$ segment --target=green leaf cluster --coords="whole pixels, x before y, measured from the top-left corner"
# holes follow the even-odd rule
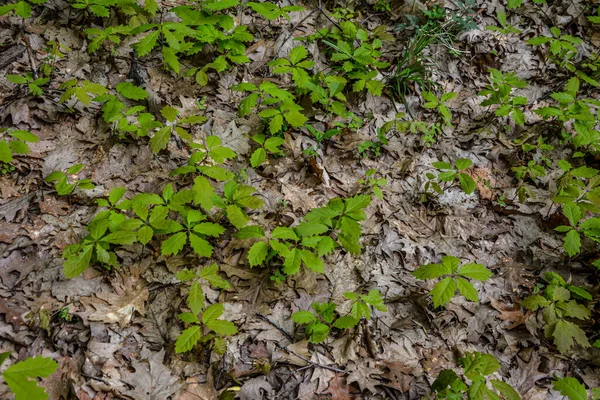
[[[535,182],[539,178],[546,176],[547,171],[544,165],[539,163],[535,160],[529,160],[526,165],[522,165],[517,167],[512,167],[511,169],[515,174],[516,178],[522,181],[528,178],[529,179]]]
[[[443,277],[433,288],[430,292],[432,296],[434,308],[448,304],[455,295],[457,291],[469,301],[478,302],[478,293],[476,289],[469,280],[486,281],[494,274],[482,264],[473,263],[469,263],[460,267],[460,259],[453,256],[444,256],[439,264],[437,263],[424,265],[412,272],[412,275],[421,280],[438,278]]]
[[[81,103],[87,107],[94,101],[96,97],[107,94],[108,90],[105,86],[87,80],[79,81],[75,78],[73,78],[61,84],[58,89],[65,90],[61,96],[59,102],[64,103],[75,97],[76,101]]]
[[[249,2],[245,5],[269,21],[272,21],[282,17],[290,21],[289,13],[294,12],[303,11],[305,8],[301,6],[291,5],[282,7],[272,2],[265,2],[259,3],[253,2]]]
[[[272,67],[273,74],[286,74],[291,73],[293,81],[297,88],[298,89],[310,89],[311,77],[308,71],[314,67],[315,62],[307,59],[308,55],[306,47],[302,46],[296,46],[290,52],[289,59],[281,58],[276,59],[268,63],[268,66]]]
[[[372,290],[366,295],[349,292],[344,293],[344,297],[350,301],[349,307],[342,306],[338,307],[335,303],[312,303],[313,311],[299,311],[292,314],[292,320],[298,324],[305,325],[305,333],[310,343],[321,343],[326,340],[332,328],[343,330],[355,327],[362,318],[370,321],[371,315],[371,306],[382,312],[388,311],[378,290]],[[342,316],[341,308],[349,308],[350,312]]]
[[[213,289],[231,289],[230,283],[218,275],[219,269],[216,262],[197,271],[182,270],[176,274],[176,278],[183,282],[191,282],[186,300],[189,311],[184,312],[178,315],[178,319],[189,326],[177,337],[175,345],[175,353],[181,353],[190,351],[199,343],[210,343],[211,348],[216,354],[223,355],[226,350],[225,336],[235,335],[238,331],[232,322],[220,319],[224,312],[224,304],[216,303],[206,307],[205,296],[200,280],[206,281]]]
[[[359,222],[366,219],[366,214],[364,209],[370,205],[371,201],[371,197],[367,195],[356,195],[347,199],[337,198],[330,200],[326,207],[317,208],[308,212],[305,218],[308,223],[323,225],[327,226],[329,230],[337,235],[337,239],[342,248],[348,252],[355,255],[360,253],[362,249],[359,240],[362,234],[362,230]]]
[[[108,93],[97,97],[93,100],[103,103],[102,109],[104,121],[108,124],[114,132],[134,134],[139,137],[147,136],[149,132],[160,127],[160,123],[156,121],[153,115],[147,112],[146,106],[138,105],[128,106],[129,100],[134,101],[141,101],[147,99],[149,95],[147,91],[129,82],[121,82],[116,85],[116,91],[122,98]]]
[[[515,89],[525,88],[527,86],[526,82],[518,78],[514,72],[509,72],[503,73],[495,68],[489,68],[490,72],[489,83],[483,90],[478,93],[479,96],[488,96],[488,98],[481,103],[481,106],[486,106],[499,105],[495,112],[495,116],[506,116],[510,115],[515,123],[521,125],[525,124],[525,116],[521,108],[527,104],[527,98],[522,96],[512,96],[512,91]]]
[[[371,33],[364,29],[356,22],[349,20],[342,20],[338,26],[319,31],[321,41],[328,46],[329,50],[326,54],[337,70],[343,73],[351,79],[353,92],[359,92],[365,90],[375,96],[381,96],[384,86],[383,82],[378,79],[379,70],[389,67],[390,63],[382,60],[381,48],[384,40],[389,40],[393,38],[386,32],[386,28],[382,26],[375,28]]]
[[[280,271],[286,275],[295,275],[303,265],[315,272],[324,273],[324,264],[321,258],[330,253],[339,245],[352,254],[359,254],[361,250],[359,241],[361,234],[361,227],[359,222],[367,218],[364,209],[371,203],[371,197],[367,195],[357,195],[348,199],[334,198],[324,207],[313,209],[306,214],[304,221],[293,227],[277,227],[271,233],[271,240],[259,240],[251,247],[248,253],[248,261],[251,266],[258,266],[270,261],[275,257],[284,261]],[[262,237],[261,233],[249,237]]]
[[[209,210],[213,205],[211,199],[214,192],[208,179],[213,179],[219,181],[224,181],[232,179],[234,175],[231,171],[221,166],[226,160],[234,159],[237,155],[234,151],[222,144],[222,140],[217,136],[207,136],[204,144],[193,142],[189,143],[193,151],[186,165],[175,169],[170,175],[178,175],[199,173],[201,176],[197,177],[194,191],[197,196],[195,199],[195,204],[200,204],[205,210]]]
[[[189,125],[206,122],[207,118],[200,115],[193,115],[182,118],[179,116],[180,112],[172,106],[166,106],[161,109],[160,113],[166,122],[164,123],[151,120],[148,121],[144,120],[145,125],[154,129],[150,143],[153,153],[157,153],[167,148],[172,135],[177,134],[181,139],[190,142],[194,139],[186,128]]]
[[[568,203],[573,203],[577,205],[582,212],[600,213],[600,177],[597,169],[592,168],[585,166],[574,168],[572,164],[565,160],[559,160],[558,165],[563,173],[557,180],[557,192],[552,200],[559,204],[565,205]]]
[[[44,400],[48,399],[48,395],[42,386],[38,385],[37,379],[42,378],[46,378],[53,374],[58,367],[58,363],[50,358],[38,356],[14,364],[4,370],[2,374],[4,380],[14,395],[15,400]],[[0,353],[0,365],[10,356],[10,352]]]
[[[284,144],[285,140],[282,138],[274,136],[268,138],[263,134],[257,134],[252,137],[252,140],[260,146],[254,151],[250,159],[250,163],[253,168],[256,168],[263,164],[266,159],[268,154],[279,156],[281,156],[284,154],[280,146]]]
[[[36,143],[40,140],[37,136],[30,132],[25,130],[20,130],[9,128],[0,128],[0,162],[7,164],[12,163],[14,154],[21,155],[29,154],[29,147],[27,143]]]
[[[77,188],[88,190],[95,188],[95,184],[89,178],[79,179],[78,174],[83,170],[84,166],[83,164],[76,164],[67,169],[66,173],[61,171],[52,171],[44,180],[49,183],[55,183],[55,188],[59,195],[67,195],[73,192]]]
[[[371,169],[367,170],[365,174],[365,179],[358,180],[358,183],[363,185],[367,187],[376,198],[383,200],[384,195],[381,188],[387,185],[387,179],[383,178],[375,178],[376,173],[377,175],[377,170],[371,168]]]
[[[317,145],[320,149],[326,140],[330,139],[338,135],[342,132],[343,126],[338,125],[331,129],[329,129],[324,132],[317,129],[313,126],[309,124],[305,124],[304,128],[305,127],[315,140],[317,143]]]
[[[49,77],[36,77],[32,72],[28,72],[24,75],[19,75],[7,74],[6,76],[7,80],[15,84],[26,85],[31,93],[32,94],[37,97],[41,96],[43,94],[43,90],[41,87],[49,82]]]
[[[149,54],[156,48],[160,49],[164,65],[179,75],[182,69],[181,58],[194,56],[210,47],[216,55],[213,60],[200,67],[191,67],[185,72],[185,76],[195,76],[198,83],[203,86],[208,83],[208,70],[220,72],[230,69],[230,63],[245,63],[250,60],[245,54],[247,42],[251,41],[253,37],[244,25],[236,25],[232,16],[227,14],[227,10],[237,6],[239,0],[219,1],[206,1],[190,5],[178,6],[162,11],[176,14],[180,21],[155,23],[150,19],[159,10],[155,0],[147,0],[143,6],[138,5],[136,1],[130,0],[78,0],[75,8],[85,8],[97,15],[104,17],[109,16],[109,6],[116,6],[119,11],[130,18],[128,26],[120,25],[103,28],[91,28],[86,30],[90,43],[88,50],[92,52],[97,51],[106,40],[119,45],[123,36],[135,36],[142,37],[133,45],[137,55],[143,57]]]
[[[175,221],[171,223],[166,233],[169,235],[161,244],[161,251],[162,255],[177,255],[188,242],[194,253],[201,257],[212,257],[213,246],[207,239],[211,237],[217,238],[225,232],[225,228],[219,224],[212,222],[204,222],[208,217],[197,210],[185,208],[180,211],[183,218],[183,224]]]
[[[257,115],[268,122],[269,131],[272,135],[282,132],[286,123],[293,128],[298,128],[304,125],[308,118],[302,112],[303,108],[296,103],[294,95],[287,90],[279,88],[275,83],[268,81],[263,81],[258,87],[251,83],[243,83],[236,85],[233,89],[237,91],[250,92],[248,96],[241,101],[239,108],[239,112],[240,116],[245,116],[250,114],[252,110],[258,106],[260,99],[260,104],[265,107]]]
[[[438,136],[442,134],[445,127],[448,126],[443,120],[438,120],[434,122],[430,122],[418,119],[410,119],[405,113],[401,112],[396,114],[394,119],[385,123],[381,128],[382,131],[386,133],[393,129],[399,132],[408,132],[412,134],[420,134],[422,142],[429,147],[436,142]]]
[[[21,0],[16,2],[0,5],[0,16],[6,15],[11,12],[20,17],[25,19],[30,17],[32,13],[32,5],[38,5],[46,3],[49,0]]]
[[[245,210],[247,209],[256,210],[261,209],[264,205],[264,200],[257,196],[252,195],[257,191],[254,187],[237,183],[233,180],[226,183],[223,189],[224,197],[213,195],[211,200],[216,207],[224,210],[227,218],[231,225],[238,229],[244,228],[248,223],[250,218]]]
[[[583,39],[567,34],[563,35],[559,27],[553,27],[549,29],[552,36],[541,36],[533,37],[526,42],[531,45],[538,46],[547,44],[552,57],[556,64],[562,68],[566,68],[570,71],[573,72],[577,69],[571,60],[578,56],[578,51],[577,47],[583,43]]]
[[[487,25],[486,28],[487,30],[499,32],[505,35],[513,34],[517,34],[521,33],[521,30],[508,23],[506,14],[501,10],[497,10],[496,14],[498,22],[500,23],[500,27],[492,25]]]
[[[584,385],[579,382],[576,378],[568,377],[557,379],[553,379],[553,389],[557,391],[568,399],[571,400],[588,400],[588,395]],[[600,397],[600,390],[596,387],[592,392],[591,399],[596,400]]]
[[[589,98],[582,98],[577,94],[580,90],[580,80],[576,77],[571,77],[565,86],[565,90],[561,92],[554,92],[549,96],[558,103],[554,106],[541,107],[535,110],[536,113],[545,119],[551,119],[557,122],[560,126],[562,135],[565,140],[572,142],[576,148],[589,151],[594,153],[600,150],[600,132],[595,129],[598,120],[595,114],[600,106],[600,101]],[[592,110],[594,106],[596,110]]]
[[[509,9],[512,9],[520,7],[523,4],[524,0],[508,0],[507,5]],[[533,3],[538,4],[546,4],[546,0],[533,0]]]
[[[454,167],[451,163],[438,161],[431,164],[441,172],[436,176],[431,173],[426,174],[428,181],[425,186],[425,193],[431,188],[436,193],[441,194],[445,191],[446,187],[442,187],[439,182],[447,183],[445,182],[453,183],[458,179],[461,189],[467,194],[472,194],[476,188],[476,184],[473,178],[465,172],[460,172],[466,170],[472,166],[472,161],[468,159],[461,159],[456,160]]]
[[[130,245],[134,243],[138,240],[138,236],[135,231],[140,225],[136,220],[128,220],[124,215],[111,210],[107,210],[97,214],[88,225],[87,229],[89,233],[81,242],[67,246],[64,250],[62,255],[65,260],[63,267],[63,272],[66,278],[72,278],[76,277],[85,271],[91,263],[100,263],[109,269],[118,267],[117,257],[113,249],[113,245]]]
[[[80,10],[84,10],[88,13],[95,16],[100,17],[110,17],[110,7],[118,4],[120,2],[117,0],[76,0],[71,3],[71,7]]]
[[[382,147],[389,144],[386,134],[386,130],[382,128],[377,129],[377,140],[369,140],[361,142],[357,145],[357,150],[360,157],[364,157],[370,155],[376,157],[380,157],[381,155]]]
[[[92,263],[99,263],[111,268],[117,268],[117,257],[110,245],[130,245],[134,243],[147,244],[155,237],[161,237],[161,254],[165,256],[178,255],[187,244],[198,257],[211,257],[213,252],[212,242],[227,230],[219,222],[224,215],[234,227],[242,228],[247,224],[248,218],[245,208],[256,209],[262,207],[264,200],[253,195],[255,188],[232,181],[224,185],[224,199],[215,194],[215,189],[205,177],[199,175],[191,189],[175,190],[171,184],[165,186],[161,194],[139,193],[130,200],[122,200],[126,191],[122,188],[113,188],[107,199],[98,200],[98,205],[108,209],[99,213],[88,225],[89,235],[80,242],[65,249],[63,256],[66,260],[64,270],[66,277],[73,277],[79,275]],[[223,209],[224,214],[208,215],[195,208],[194,205],[204,207],[206,212],[210,212],[214,205]],[[206,199],[207,193],[212,198]]]
[[[573,201],[567,201],[563,207],[563,213],[569,221],[570,225],[562,225],[555,228],[555,230],[562,233],[566,233],[564,240],[564,248],[568,255],[572,257],[580,253],[581,249],[581,234],[596,242],[600,242],[600,217],[594,217],[583,220],[585,209],[580,205],[586,203],[576,203]]]
[[[592,300],[591,294],[581,287],[568,284],[561,276],[555,273],[549,272],[544,275],[547,284],[543,292],[529,296],[521,302],[522,306],[533,311],[542,310],[542,315],[545,325],[544,333],[547,338],[552,338],[559,351],[566,354],[576,342],[583,347],[589,347],[590,344],[583,330],[569,319],[588,320],[592,314],[586,306],[579,304],[578,300]]]
[[[500,369],[500,364],[494,356],[477,352],[465,353],[465,356],[459,359],[459,364],[463,369],[463,377],[460,377],[454,370],[448,369],[442,371],[431,386],[439,399],[497,400],[501,399],[512,400],[520,400],[520,395],[512,386],[501,380],[489,379],[487,377]],[[489,382],[491,389],[487,386]]]
[[[433,93],[425,90],[422,94],[423,99],[427,101],[423,105],[424,108],[429,109],[435,109],[439,113],[441,121],[440,122],[447,126],[451,128],[453,127],[452,123],[452,115],[449,109],[445,104],[447,102],[457,97],[457,93],[453,92],[443,93],[440,99]]]

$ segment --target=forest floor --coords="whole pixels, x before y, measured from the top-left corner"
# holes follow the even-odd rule
[[[292,91],[295,84],[286,76],[273,74],[267,64],[303,43],[317,70],[325,70],[324,45],[293,40],[332,25],[333,2],[303,4],[306,9],[269,21],[241,5],[228,10],[238,25],[246,25],[255,39],[245,44],[249,62],[219,73],[209,72],[206,86],[164,67],[160,51],[133,59],[130,46],[140,38],[131,36],[90,53],[85,28],[98,25],[98,19],[81,15],[62,0],[35,6],[31,19],[8,14],[0,18],[0,126],[31,131],[40,141],[29,144],[29,155],[14,157],[14,170],[0,176],[0,349],[13,352],[10,363],[41,355],[58,361],[58,371],[41,383],[52,399],[209,399],[237,397],[241,399],[416,399],[430,396],[432,383],[443,369],[457,370],[457,359],[473,351],[494,355],[502,367],[493,375],[510,384],[525,399],[564,398],[551,387],[553,378],[573,376],[590,388],[600,387],[600,349],[575,346],[566,354],[559,353],[551,338],[544,337],[542,314],[522,308],[520,302],[539,288],[544,272],[557,272],[571,284],[585,288],[598,299],[598,275],[588,263],[595,251],[589,244],[582,257],[569,258],[563,248],[563,234],[552,229],[564,223],[560,205],[553,201],[561,171],[554,163],[543,176],[519,180],[512,169],[544,156],[557,160],[570,153],[531,108],[550,104],[549,93],[561,90],[567,80],[548,58],[547,50],[526,43],[527,38],[549,34],[551,25],[588,39],[578,49],[580,59],[599,52],[600,32],[589,27],[590,2],[576,0],[537,5],[529,1],[509,12],[503,1],[478,1],[470,5],[473,27],[455,34],[449,46],[434,42],[424,52],[432,60],[431,77],[441,93],[456,92],[447,103],[453,122],[428,145],[419,134],[390,130],[382,143],[377,130],[403,110],[416,119],[432,119],[431,111],[421,106],[423,88],[412,84],[404,102],[393,101],[385,89],[380,97],[367,92],[348,93],[346,105],[362,122],[319,144],[306,128],[282,130],[283,156],[269,156],[262,166],[251,168],[248,161],[257,147],[250,137],[266,128],[255,111],[242,118],[237,110],[244,95],[232,88],[243,81],[257,84],[266,79]],[[186,251],[174,256],[161,255],[161,238],[114,248],[120,266],[110,271],[96,264],[70,280],[63,275],[63,249],[87,236],[86,226],[100,209],[95,203],[114,187],[126,187],[129,200],[138,193],[161,193],[167,182],[179,189],[189,187],[192,180],[170,175],[174,169],[186,164],[192,148],[174,136],[163,151],[154,154],[146,138],[120,138],[102,118],[101,103],[61,102],[61,84],[73,78],[95,82],[109,89],[128,79],[151,94],[142,104],[154,113],[169,104],[183,115],[200,105],[207,120],[189,129],[195,141],[214,135],[238,155],[225,163],[265,200],[262,211],[248,213],[253,222],[271,230],[280,224],[290,226],[334,197],[349,198],[366,190],[360,182],[371,168],[385,181],[382,199],[373,197],[362,222],[361,253],[355,256],[340,248],[325,256],[324,274],[304,268],[276,283],[271,268],[249,267],[247,256],[252,241],[231,237],[216,243],[210,260]],[[191,351],[177,354],[174,343],[186,325],[176,317],[185,307],[189,287],[174,278],[179,270],[215,263],[232,288],[220,291],[203,284],[207,303],[224,303],[223,319],[233,322],[239,333],[227,337],[224,356],[198,346]],[[372,309],[373,316],[348,330],[334,330],[322,344],[310,343],[291,315],[318,302],[345,303],[344,292],[365,293],[379,289],[388,312]],[[457,295],[446,306],[434,308],[429,293],[434,281],[416,279],[412,272],[447,255],[483,265],[494,273],[488,281],[475,282],[479,303]],[[382,24],[395,39],[382,47],[382,59],[393,62],[407,41],[395,27],[433,7],[433,2],[392,2],[390,11],[377,11],[363,1],[345,6],[356,10],[357,22],[370,32]],[[522,126],[505,117],[495,117],[478,94],[488,84],[490,68],[514,73],[529,84],[515,92],[527,98]],[[470,159],[473,165],[466,171],[477,186],[467,195],[457,181],[439,194],[424,194],[428,173],[439,174],[432,162]],[[53,59],[51,78],[39,97],[7,80],[6,74],[24,75],[48,61],[49,42],[60,43],[62,56]],[[97,187],[62,196],[43,178],[80,162],[85,166],[76,178],[89,178]],[[489,25],[498,26],[497,11],[505,11],[519,32],[506,34],[485,29]],[[311,124],[322,131],[333,127],[333,120],[321,112],[304,107]],[[556,147],[549,155],[537,149],[525,154],[516,138],[535,145],[541,136]],[[598,321],[582,324],[591,342],[598,339]],[[459,12],[454,1],[445,1],[446,17]],[[589,85],[586,96],[598,99],[599,90]],[[528,189],[525,201],[519,202],[519,187]],[[159,7],[167,9],[179,2],[164,0]],[[7,386],[0,386],[0,397],[8,398]],[[181,60],[182,71],[196,60]],[[357,150],[370,140],[373,150]],[[164,13],[165,20],[177,21],[173,14]]]

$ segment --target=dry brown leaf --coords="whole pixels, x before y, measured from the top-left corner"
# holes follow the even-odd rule
[[[336,372],[329,369],[324,368],[315,366],[312,373],[310,380],[316,383],[317,387],[315,391],[317,393],[322,393],[326,392],[329,386],[329,382],[336,376]],[[333,366],[333,362],[324,355],[316,351],[311,355],[310,361],[315,364],[322,365]]]
[[[205,383],[201,383],[197,377],[191,377],[187,378],[186,382],[186,386],[182,389],[181,394],[179,400],[212,400],[217,398],[218,394],[213,384],[210,373],[208,376],[208,381]]]
[[[164,348],[158,352],[152,352],[145,347],[141,352],[141,356],[140,360],[132,359],[131,362],[135,372],[130,372],[124,369],[122,373],[122,380],[133,388],[122,393],[135,399],[156,400],[163,400],[174,394],[180,389],[181,385],[178,381],[178,377],[172,374],[170,369],[166,367],[163,363],[165,352]]]
[[[10,244],[12,244],[14,239],[18,236],[21,229],[21,225],[19,224],[5,223],[0,230],[0,242]]]
[[[5,218],[7,222],[11,222],[15,217],[18,212],[22,211],[27,209],[31,200],[35,195],[35,193],[28,193],[30,194],[23,195],[19,197],[13,198],[4,202],[0,206],[0,219]]]
[[[0,198],[6,199],[17,196],[19,192],[18,188],[13,179],[11,179],[8,177],[2,177],[0,180]]]
[[[493,308],[501,313],[497,316],[501,319],[506,322],[510,322],[511,323],[504,328],[510,330],[515,328],[523,324],[528,319],[531,314],[530,310],[524,315],[521,311],[521,307],[519,303],[511,305],[509,305],[499,300],[494,299],[490,297],[490,302]]]
[[[250,379],[244,383],[236,397],[241,400],[255,400],[264,398],[264,394],[270,397],[273,391],[273,387],[269,383],[264,376],[254,378]]]
[[[147,287],[137,287],[132,285],[123,289],[115,286],[117,293],[103,292],[98,293],[96,297],[90,297],[82,298],[81,301],[85,305],[94,307],[95,311],[88,315],[87,319],[91,321],[102,321],[106,323],[118,323],[122,328],[130,323],[136,311],[143,316],[145,315],[145,303],[148,298],[149,294]]]
[[[290,205],[291,205],[293,210],[301,210],[306,213],[309,210],[318,206],[314,197],[309,194],[315,190],[310,188],[308,189],[302,189],[295,186],[284,184],[282,187],[282,191],[285,200],[289,201]]]
[[[395,389],[403,393],[408,392],[414,379],[412,375],[412,368],[408,367],[404,363],[396,362],[387,362],[383,365],[389,369],[389,371],[381,376],[389,380],[389,382],[385,383],[384,382],[384,386],[390,387]]]
[[[345,378],[341,376],[335,375],[330,381],[328,389],[323,393],[330,394],[332,400],[351,400],[356,397],[350,392],[351,388],[347,383]]]
[[[347,364],[349,360],[353,360],[357,359],[357,349],[359,348],[358,337],[354,335],[346,335],[342,337],[335,340],[332,344],[332,354],[335,360],[338,365],[343,366]]]
[[[27,277],[29,273],[43,262],[37,258],[27,258],[22,252],[17,250],[12,252],[7,258],[0,258],[0,279],[4,285],[10,289],[14,288],[17,284]]]
[[[0,314],[4,314],[6,323],[10,323],[14,327],[15,331],[18,331],[20,326],[25,324],[23,317],[28,311],[27,309],[16,303],[14,299],[7,299],[0,297]]]
[[[291,353],[285,352],[278,349],[279,358],[275,359],[275,356],[273,361],[278,361],[302,367],[307,365],[306,361]],[[310,355],[310,352],[308,348],[308,339],[302,339],[304,340],[288,345],[286,348],[292,352],[305,358],[305,359],[309,359]]]
[[[70,207],[66,201],[62,200],[58,200],[54,197],[48,196],[44,200],[39,202],[40,211],[43,213],[47,213],[58,217],[59,216],[67,215],[69,211]]]
[[[374,394],[378,392],[374,386],[380,382],[373,377],[373,375],[382,374],[375,366],[375,362],[367,360],[363,358],[360,358],[355,361],[351,361],[347,369],[350,373],[346,376],[346,381],[350,384],[356,381],[361,391],[367,390]]]

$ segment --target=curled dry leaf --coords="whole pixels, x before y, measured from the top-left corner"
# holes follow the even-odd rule
[[[494,299],[490,297],[490,302],[493,308],[500,312],[499,316],[497,317],[508,323],[504,329],[510,330],[515,328],[523,324],[528,319],[531,314],[530,309],[526,314],[522,314],[520,304],[517,303],[512,305],[509,305],[499,300]]]

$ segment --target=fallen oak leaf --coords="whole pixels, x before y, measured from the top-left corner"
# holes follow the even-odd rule
[[[148,288],[144,287],[139,289],[130,288],[120,295],[114,293],[102,292],[98,293],[96,297],[89,297],[81,298],[82,303],[86,305],[90,305],[96,310],[89,315],[86,318],[91,321],[101,321],[107,323],[119,323],[121,329],[131,322],[133,315],[136,311],[143,316],[145,315],[145,303],[149,295]]]
[[[196,377],[190,377],[185,380],[186,386],[182,389],[181,394],[179,400],[210,400],[218,398],[218,394],[216,390],[212,381],[212,374],[208,373],[207,376],[207,382],[203,383]]]
[[[490,297],[490,302],[493,308],[500,313],[498,317],[504,321],[512,323],[509,325],[505,326],[505,329],[510,330],[515,328],[523,324],[528,319],[531,314],[531,309],[526,314],[522,314],[521,307],[519,303],[514,304],[511,306],[499,300],[496,300]]]
[[[353,388],[348,385],[344,377],[336,375],[330,380],[328,389],[323,394],[330,394],[332,400],[351,400],[355,398],[355,395],[349,390]]]
[[[57,217],[60,216],[67,215],[70,208],[69,203],[63,200],[57,199],[51,196],[47,196],[44,200],[38,202],[41,212],[45,214],[50,214]]]
[[[371,375],[382,373],[375,366],[373,362],[362,359],[358,359],[357,362],[351,361],[346,369],[350,372],[346,379],[348,384],[357,383],[361,391],[367,390],[374,394],[378,391],[375,387],[375,385],[379,384],[379,381]]]
[[[143,347],[140,356],[140,360],[131,359],[132,366],[136,372],[123,371],[121,380],[134,388],[121,393],[135,399],[162,400],[168,398],[179,390],[182,385],[178,381],[178,377],[172,374],[171,370],[163,364],[165,353],[164,348],[158,352],[153,352]]]
[[[412,375],[413,370],[404,363],[400,362],[386,362],[382,365],[389,370],[389,371],[381,376],[390,382],[383,383],[383,385],[397,390],[402,393],[408,392],[414,379]]]

